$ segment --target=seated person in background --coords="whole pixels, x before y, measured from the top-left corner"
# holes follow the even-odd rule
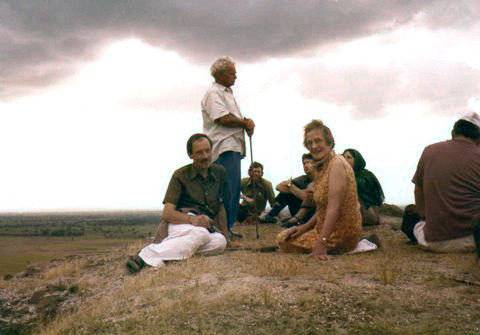
[[[275,223],[277,215],[287,206],[292,217],[294,217],[300,209],[302,204],[306,197],[306,187],[313,181],[314,169],[314,163],[312,155],[310,153],[302,154],[302,161],[305,174],[296,178],[287,180],[280,183],[275,188],[280,192],[275,199],[275,201],[270,211],[264,216],[260,218],[260,222],[265,223]],[[303,219],[306,221],[314,214],[309,212]]]
[[[253,162],[249,168],[249,177],[243,178],[241,181],[241,198],[242,200],[237,218],[238,222],[242,222],[249,217],[257,217],[265,210],[267,201],[268,200],[271,206],[273,205],[275,198],[273,187],[271,182],[263,178],[263,165],[257,162]]]
[[[284,230],[276,237],[280,250],[287,252],[295,252],[308,253],[313,257],[324,260],[328,259],[327,253],[335,254],[353,251],[359,243],[362,230],[362,220],[359,208],[355,179],[353,171],[343,157],[333,152],[334,140],[331,130],[318,120],[313,120],[304,127],[304,144],[311,153],[316,165],[313,196],[316,206],[316,213],[307,223]]]
[[[168,221],[168,236],[159,243],[152,243],[142,249],[139,253],[128,260],[126,265],[130,272],[139,272],[144,265],[156,267],[164,266],[164,261],[171,260],[180,260],[188,258],[197,253],[205,255],[219,254],[223,252],[229,240],[225,209],[223,203],[226,191],[226,172],[223,166],[212,164],[212,142],[205,134],[193,134],[187,142],[187,153],[194,162],[175,171],[170,181],[163,203],[165,203],[161,225]],[[215,229],[215,223],[219,226]]]
[[[303,224],[309,220],[314,215],[316,210],[315,207],[315,203],[313,197],[314,184],[312,181],[305,190],[305,198],[301,203],[299,211],[292,217],[287,220],[282,222],[282,227],[288,228],[299,225]]]
[[[480,219],[480,119],[477,113],[469,113],[455,122],[452,132],[452,139],[427,146],[422,154],[412,181],[415,185],[415,196],[416,208],[421,219],[413,228],[413,233],[418,242],[419,246],[423,249],[435,252],[471,252],[475,250],[474,233],[477,234],[478,230],[473,228],[478,226]]]
[[[355,175],[357,186],[358,197],[361,205],[362,223],[364,226],[369,225],[379,225],[381,222],[379,211],[385,197],[381,186],[378,180],[373,173],[366,169],[365,170],[366,163],[362,155],[356,149],[347,149],[342,153],[348,163],[352,166]]]

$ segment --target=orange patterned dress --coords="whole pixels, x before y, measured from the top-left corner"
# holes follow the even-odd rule
[[[330,235],[327,240],[327,249],[328,253],[342,253],[350,251],[354,249],[360,239],[362,231],[362,221],[357,193],[357,188],[354,173],[351,167],[341,155],[336,155],[332,152],[325,163],[317,170],[314,182],[314,192],[313,196],[316,206],[316,214],[317,223],[315,228],[305,233],[296,239],[288,240],[288,248],[282,247],[283,251],[311,252],[319,238],[323,225],[327,210],[328,200],[328,181],[333,159],[341,159],[346,172],[347,183],[346,184],[346,192],[344,200],[340,210],[341,212],[337,222],[336,222]],[[277,240],[284,240],[286,235],[286,229],[278,235]]]

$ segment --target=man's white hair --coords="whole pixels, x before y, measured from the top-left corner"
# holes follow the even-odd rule
[[[225,72],[228,66],[236,65],[235,64],[235,63],[231,57],[225,56],[219,58],[215,60],[210,69],[211,73],[211,75],[215,78],[220,73]]]

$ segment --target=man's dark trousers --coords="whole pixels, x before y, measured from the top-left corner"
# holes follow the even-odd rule
[[[219,157],[214,163],[221,165],[226,169],[227,175],[227,199],[224,199],[224,203],[227,216],[228,231],[230,231],[237,217],[239,209],[240,190],[241,172],[241,161],[242,157],[240,153],[232,151],[227,151],[222,153]]]
[[[275,202],[268,214],[273,217],[276,217],[284,207],[288,206],[291,216],[294,216],[299,210],[303,201],[292,194],[280,192],[275,199]]]

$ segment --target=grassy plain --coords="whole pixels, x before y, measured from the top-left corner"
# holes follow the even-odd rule
[[[161,212],[96,212],[92,213],[67,213],[0,215],[0,276],[15,273],[26,269],[29,265],[39,261],[44,261],[76,255],[96,254],[110,251],[114,248],[124,246],[133,240],[149,238],[160,220]]]
[[[258,248],[274,245],[275,236],[282,229],[276,225],[260,225],[260,240],[255,239],[255,227],[243,225],[236,229],[245,235],[241,250],[231,250],[222,255],[209,257],[196,257],[157,269],[147,268],[136,275],[129,275],[124,266],[127,255],[133,254],[145,243],[145,239],[136,239],[114,250],[89,256],[50,262],[33,276],[0,281],[0,292],[20,292],[26,301],[42,288],[63,287],[70,291],[56,312],[36,321],[28,330],[33,334],[473,334],[480,333],[480,269],[474,254],[459,254],[441,255],[423,252],[416,246],[406,245],[406,240],[400,231],[398,218],[385,218],[387,224],[371,229],[367,234],[375,232],[380,238],[384,246],[376,252],[354,255],[340,255],[327,262],[320,262],[303,255],[258,252]],[[34,306],[39,311],[42,306],[38,304]]]

